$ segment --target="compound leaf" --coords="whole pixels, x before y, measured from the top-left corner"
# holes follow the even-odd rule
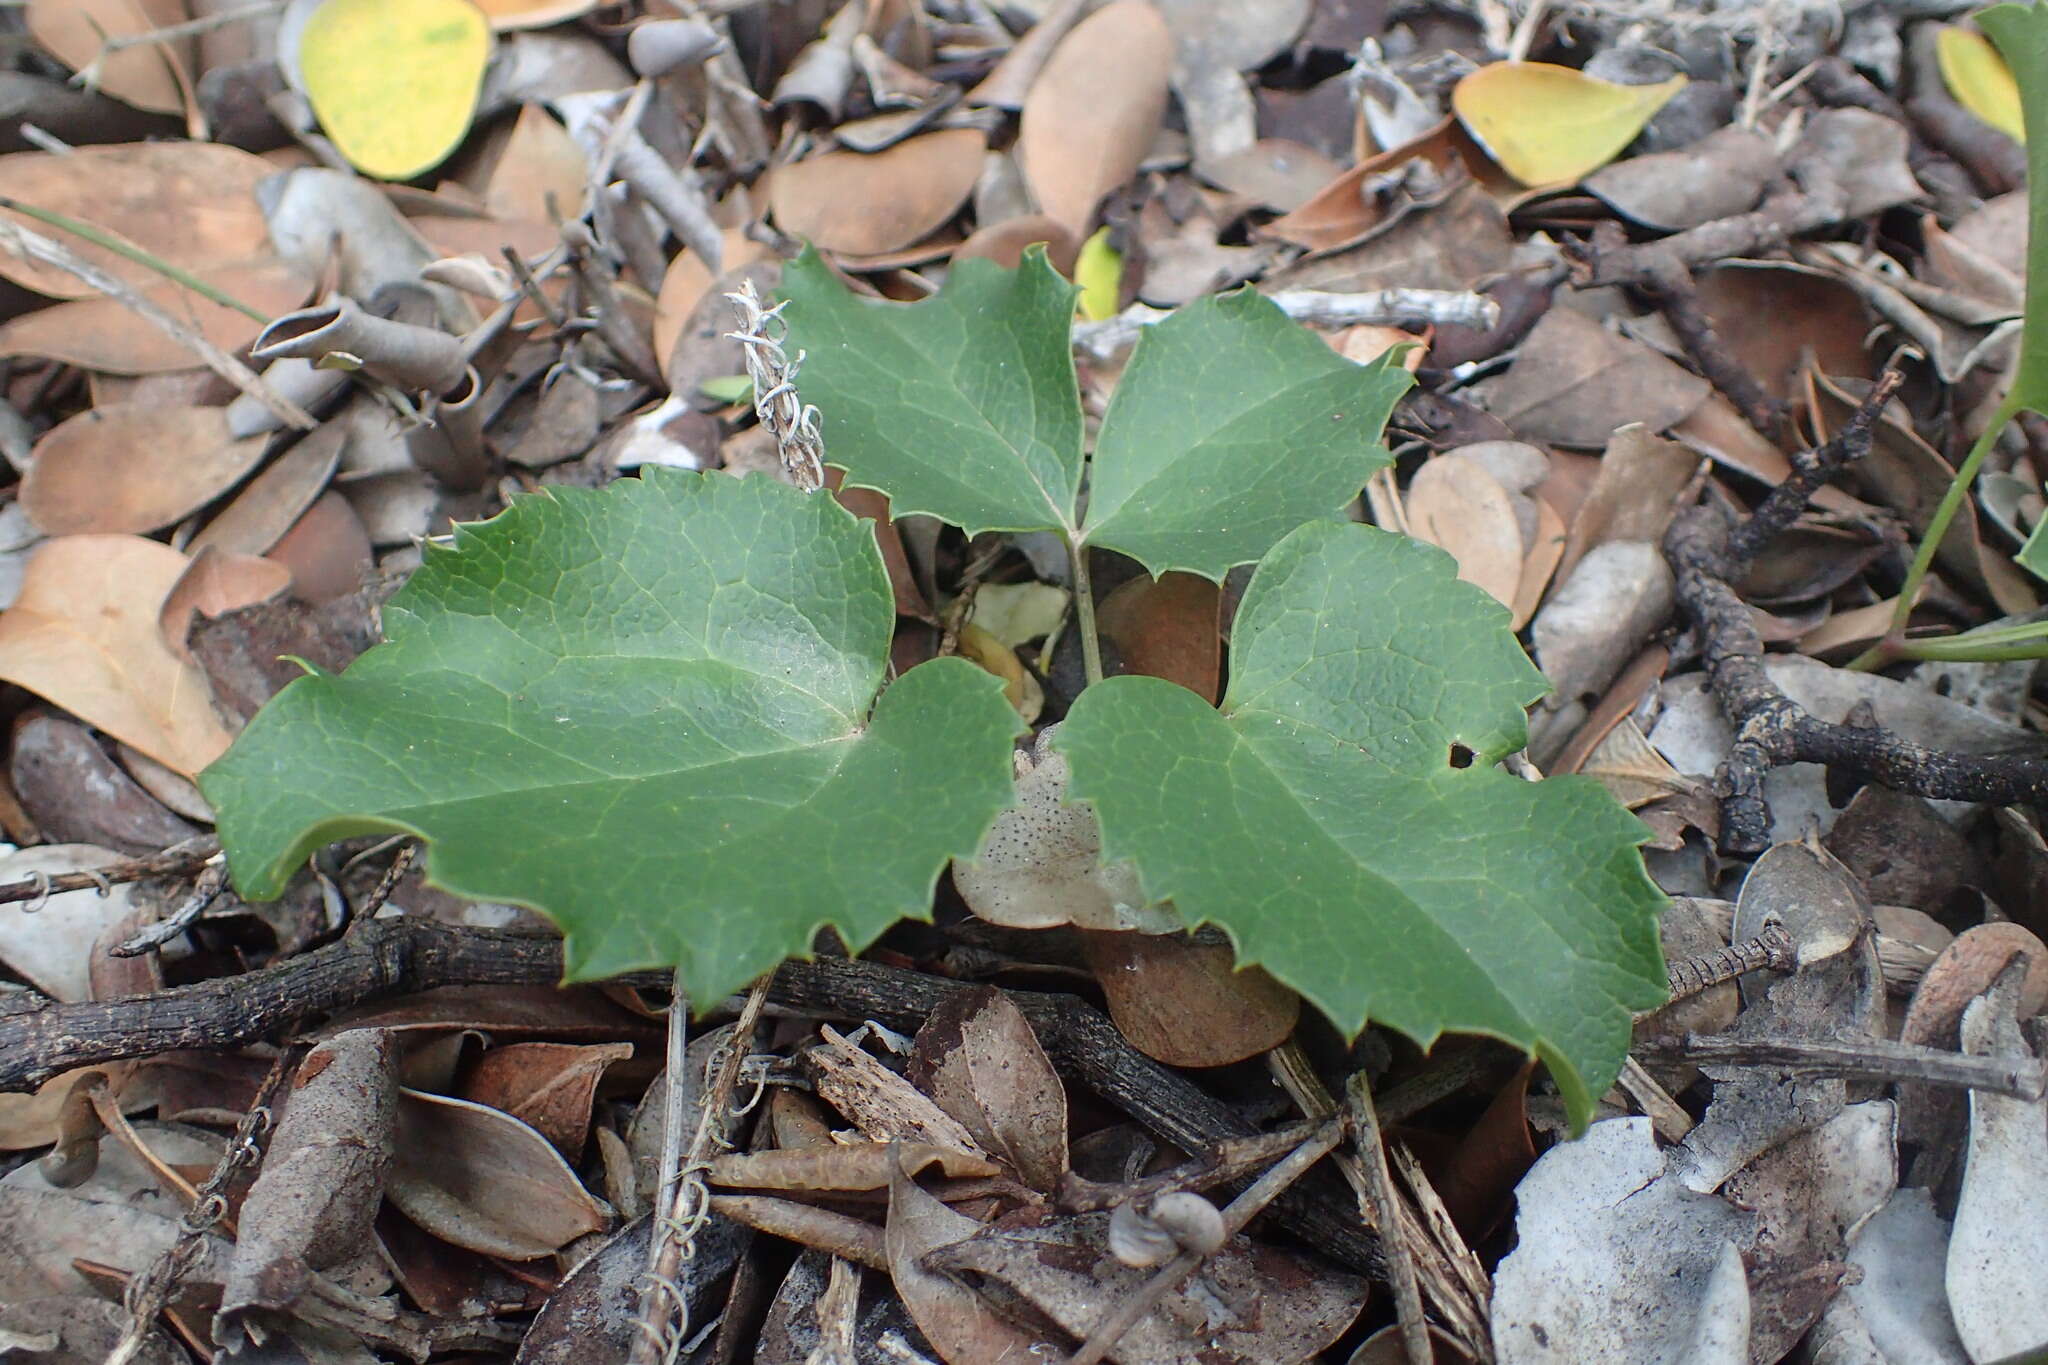
[[[461,896],[535,906],[563,927],[572,978],[677,964],[695,1000],[712,1001],[809,946],[828,922],[857,950],[901,916],[926,914],[935,877],[950,855],[969,855],[1009,797],[1014,717],[995,678],[955,658],[913,668],[876,700],[894,622],[890,588],[871,529],[833,502],[765,480],[653,470],[600,491],[561,488],[521,500],[491,522],[458,530],[454,549],[436,549],[384,613],[389,638],[342,673],[295,680],[254,719],[228,754],[201,774],[239,888],[251,899],[273,898],[310,849],[339,837],[398,830],[428,839],[432,879]]]
[[[1230,688],[1220,712],[1174,684],[1138,676],[1111,677],[1077,699],[1056,741],[1072,765],[1072,793],[1093,803],[1101,822],[1105,858],[1134,860],[1148,900],[1171,900],[1190,924],[1215,922],[1234,938],[1242,965],[1256,963],[1299,991],[1349,1033],[1375,1020],[1427,1044],[1444,1030],[1492,1035],[1543,1057],[1579,1124],[1626,1057],[1632,1011],[1658,1005],[1666,992],[1655,923],[1662,901],[1636,852],[1644,830],[1594,782],[1569,776],[1529,784],[1492,766],[1525,739],[1523,707],[1546,689],[1509,631],[1506,611],[1457,578],[1455,563],[1441,551],[1371,527],[1319,521],[1289,534],[1262,561],[1235,620]]]
[[[784,271],[791,345],[804,353],[799,378],[803,400],[820,408],[827,462],[846,470],[849,484],[887,492],[896,515],[927,513],[968,530],[1071,530],[1082,465],[1082,419],[1069,336],[1076,292],[1036,250],[1014,271],[977,258],[958,263],[941,294],[911,305],[859,298],[844,287],[810,249]]]
[[[1354,497],[1373,471],[1391,462],[1378,436],[1409,379],[1392,352],[1364,367],[1345,359],[1250,288],[1194,302],[1146,330],[1114,392],[1095,450],[1084,536],[1089,544],[1124,552],[1157,574],[1177,568],[1219,580],[1233,566],[1253,561],[1302,522],[1328,516]]]

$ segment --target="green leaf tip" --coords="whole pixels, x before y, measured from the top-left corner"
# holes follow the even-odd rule
[[[2005,407],[2048,413],[2048,4],[2003,3],[1978,13],[1975,21],[2003,56],[2018,86],[2027,141],[2029,220],[2024,318],[2020,359]]]
[[[810,947],[817,929],[832,924],[856,951],[901,917],[927,915],[935,877],[952,855],[969,855],[1011,794],[1010,746],[1019,726],[997,679],[955,658],[914,667],[879,696],[895,613],[873,532],[834,501],[761,479],[654,469],[601,490],[560,489],[520,500],[493,521],[458,529],[454,547],[434,553],[384,612],[389,638],[339,675],[296,679],[254,718],[230,752],[201,775],[239,888],[253,900],[274,897],[309,850],[335,838],[397,830],[427,839],[431,879],[458,895],[538,908],[563,928],[571,979],[677,965],[694,999],[708,1003]]]
[[[1076,794],[1096,807],[1107,857],[1134,861],[1150,900],[1171,900],[1189,923],[1224,926],[1245,965],[1258,964],[1303,995],[1349,1035],[1374,1020],[1428,1045],[1444,1030],[1490,1035],[1543,1057],[1578,1123],[1625,1060],[1633,1013],[1665,998],[1656,918],[1665,901],[1642,867],[1643,826],[1589,778],[1525,782],[1492,766],[1525,740],[1524,706],[1546,690],[1495,601],[1455,578],[1455,563],[1441,551],[1368,526],[1320,521],[1291,532],[1261,562],[1233,627],[1231,685],[1220,710],[1156,678],[1115,677],[1081,694],[1058,735]]]
[[[888,493],[898,513],[926,512],[968,530],[1048,531],[1135,557],[1155,574],[1178,568],[1218,580],[1234,566],[1254,561],[1297,524],[1339,511],[1390,458],[1378,442],[1382,427],[1410,378],[1392,357],[1356,366],[1250,287],[1197,301],[1144,330],[1113,395],[1091,460],[1086,513],[1081,512],[1083,424],[1070,342],[1075,290],[1034,250],[1015,271],[979,259],[959,262],[938,295],[911,305],[856,298],[809,252],[784,273],[791,340],[805,355],[800,379],[805,399],[821,408],[828,461],[847,470],[849,482]]]

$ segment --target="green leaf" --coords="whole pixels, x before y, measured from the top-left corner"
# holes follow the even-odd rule
[[[1084,537],[1089,544],[1122,551],[1158,573],[1177,568],[1219,580],[1232,566],[1253,561],[1302,522],[1329,515],[1355,496],[1372,472],[1391,461],[1378,440],[1388,414],[1411,380],[1392,353],[1364,367],[1347,360],[1253,289],[1198,300],[1145,331],[1114,393],[1096,446]]]
[[[977,258],[956,264],[943,293],[912,306],[859,298],[843,287],[815,252],[808,250],[785,270],[783,287],[792,344],[804,353],[799,377],[803,399],[820,409],[827,461],[847,471],[849,483],[889,494],[895,514],[928,513],[968,530],[1071,530],[1082,465],[1082,421],[1069,335],[1076,291],[1036,251],[1014,272]]]
[[[1171,900],[1190,924],[1216,922],[1234,938],[1242,964],[1259,963],[1352,1033],[1374,1020],[1428,1044],[1443,1030],[1491,1035],[1542,1056],[1580,1124],[1625,1059],[1633,1011],[1658,1005],[1666,993],[1655,921],[1663,900],[1641,867],[1642,826],[1592,781],[1568,776],[1529,784],[1492,766],[1525,740],[1524,708],[1546,685],[1512,638],[1505,609],[1455,577],[1455,563],[1441,551],[1374,528],[1321,521],[1289,534],[1262,561],[1235,620],[1230,690],[1219,713],[1189,691],[1149,677],[1114,677],[1083,692],[1056,741],[1072,765],[1071,791],[1096,807],[1107,860],[1133,859],[1149,900]]]
[[[239,887],[251,899],[273,898],[308,851],[335,838],[398,830],[428,839],[432,879],[460,896],[533,905],[564,928],[572,978],[678,964],[695,1000],[713,1001],[810,945],[817,927],[830,923],[858,950],[901,916],[927,914],[934,879],[950,855],[968,855],[1011,794],[1011,740],[1017,726],[997,679],[956,658],[914,667],[880,696],[894,612],[873,531],[834,502],[766,480],[653,469],[600,491],[560,488],[522,500],[490,523],[458,529],[455,549],[436,549],[384,613],[388,639],[341,674],[297,679],[255,718],[229,753],[200,776]]]
[[[911,305],[855,298],[808,252],[784,276],[792,343],[804,352],[801,393],[822,412],[827,461],[847,470],[850,482],[887,492],[899,512],[927,512],[969,530],[1045,530],[1133,556],[1156,574],[1177,567],[1218,579],[1234,565],[1252,562],[1294,526],[1340,509],[1389,458],[1377,442],[1381,427],[1410,378],[1390,357],[1364,367],[1349,362],[1250,288],[1196,302],[1144,331],[1112,400],[1093,459],[1086,519],[1077,517],[1082,421],[1069,343],[1075,292],[1034,248],[1015,272],[978,259],[958,263],[940,295]]]
[[[1999,49],[2018,84],[2027,137],[2029,216],[2026,296],[2020,360],[2008,404],[2048,414],[2048,3],[1997,5],[1976,15],[1977,23]]]

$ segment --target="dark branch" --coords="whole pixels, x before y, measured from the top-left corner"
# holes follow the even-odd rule
[[[450,985],[528,985],[556,983],[564,972],[561,942],[551,938],[447,926],[409,916],[361,921],[338,943],[256,971],[137,997],[67,1005],[45,1001],[0,1016],[0,1091],[29,1091],[60,1072],[183,1049],[240,1047],[344,1007]],[[1254,1123],[1179,1074],[1136,1052],[1106,1016],[1076,996],[1011,991],[1056,1066],[1174,1146],[1191,1153],[1257,1133]],[[860,961],[826,960],[787,963],[775,974],[768,998],[772,1004],[824,1017],[878,1021],[898,1030],[915,1030],[945,998],[970,984]],[[1289,1193],[1275,1207],[1281,1224],[1333,1257],[1366,1271],[1378,1270],[1378,1241],[1348,1210],[1349,1200],[1309,1186]],[[666,972],[621,979],[665,987]]]

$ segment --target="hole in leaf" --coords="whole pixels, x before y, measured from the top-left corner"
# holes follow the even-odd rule
[[[1469,767],[1472,763],[1475,755],[1473,750],[1461,744],[1453,743],[1450,748],[1449,757],[1449,763],[1451,767],[1461,769]]]

